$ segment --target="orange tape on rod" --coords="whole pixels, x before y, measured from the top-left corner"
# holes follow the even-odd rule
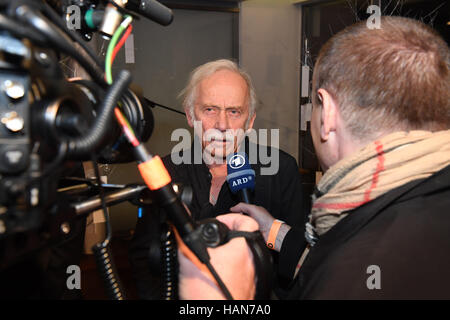
[[[160,157],[156,156],[150,160],[145,162],[138,165],[138,168],[144,180],[148,187],[152,190],[157,190],[171,182],[171,178]]]

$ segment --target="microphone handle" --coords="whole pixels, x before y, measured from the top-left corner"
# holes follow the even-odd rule
[[[126,8],[130,10],[134,11],[147,18],[161,25],[166,26],[170,24],[173,20],[173,14],[172,10],[159,2],[155,0],[129,0],[127,3]]]
[[[252,204],[250,191],[246,188],[245,188],[238,191],[241,202],[244,202],[248,204]]]

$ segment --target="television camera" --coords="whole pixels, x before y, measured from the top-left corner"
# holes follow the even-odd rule
[[[28,0],[4,1],[0,2],[0,229],[0,271],[43,248],[62,243],[74,235],[72,223],[101,207],[105,214],[107,231],[105,240],[92,248],[109,297],[113,299],[124,299],[125,295],[116,271],[110,249],[111,229],[105,207],[126,201],[140,206],[152,201],[166,209],[168,222],[175,228],[183,241],[210,270],[227,298],[232,297],[210,263],[206,248],[225,244],[233,233],[216,219],[198,222],[192,220],[160,158],[149,153],[142,143],[150,138],[154,124],[151,102],[130,89],[131,74],[123,69],[112,79],[111,66],[118,39],[133,19],[143,16],[163,25],[171,24],[173,17],[171,10],[154,0],[121,0],[99,1],[92,0],[36,1]],[[136,161],[146,184],[121,186],[101,184],[97,163],[119,163]],[[268,268],[270,259],[259,232],[247,234],[246,238],[255,256],[257,272],[266,272],[258,275],[258,292],[261,297],[269,297]],[[173,238],[169,242],[172,249],[166,275],[166,299],[176,298],[176,252]],[[89,75],[90,79],[66,79],[59,62],[62,56],[68,56],[77,62]],[[86,43],[95,31],[111,41],[104,64]],[[73,169],[83,161],[93,161],[97,179],[89,180],[71,176]],[[73,22],[72,9],[81,20]]]

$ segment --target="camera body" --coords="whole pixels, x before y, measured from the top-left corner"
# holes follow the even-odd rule
[[[98,143],[87,153],[66,153],[72,142],[84,136],[96,123],[108,86],[95,80],[74,80],[66,78],[59,62],[66,54],[46,41],[46,34],[34,30],[32,22],[21,29],[17,29],[16,14],[24,6],[50,22],[73,1],[54,1],[50,4],[33,1],[1,1],[0,7],[0,94],[0,269],[12,264],[26,254],[53,243],[59,243],[71,236],[70,227],[71,221],[78,218],[70,204],[90,196],[98,195],[98,187],[88,183],[88,187],[79,192],[67,191],[67,186],[75,184],[70,179],[74,169],[81,166],[81,162],[93,160],[102,163],[121,163],[133,161],[133,152],[120,127],[112,117],[106,124],[108,133],[101,136]],[[127,88],[119,98],[117,103],[135,131],[137,137],[144,142],[150,138],[154,125],[152,110],[146,99]],[[55,30],[62,26],[60,22],[54,25]],[[92,6],[97,6],[99,1],[92,1]],[[89,5],[90,1],[83,1],[83,5]]]
[[[69,241],[80,234],[78,221],[94,210],[102,208],[105,216],[106,236],[103,242],[95,244],[92,249],[109,298],[120,300],[125,298],[113,261],[110,247],[111,231],[106,206],[129,200],[140,206],[146,206],[148,199],[164,209],[171,224],[165,244],[160,246],[161,253],[165,253],[164,263],[165,299],[176,299],[177,267],[174,227],[183,241],[209,270],[226,297],[232,297],[211,264],[207,248],[221,245],[231,239],[230,229],[216,219],[197,222],[193,220],[181,194],[177,194],[168,172],[160,158],[152,156],[141,143],[150,139],[154,124],[151,108],[155,104],[130,90],[131,76],[128,71],[120,70],[113,82],[111,72],[111,52],[117,48],[115,42],[125,28],[129,27],[134,11],[162,25],[169,25],[173,18],[171,10],[154,0],[64,1],[0,0],[0,280],[16,281],[9,273],[19,261],[28,268],[28,260],[41,260],[42,249],[56,249],[47,255],[59,260],[58,267],[39,266],[41,286],[47,286],[47,277],[52,272],[60,274],[56,284],[61,289],[62,283],[61,271],[72,258],[64,246],[70,247]],[[147,185],[107,186],[101,183],[100,175],[96,169],[96,181],[85,179],[83,174],[75,170],[88,160],[102,163],[140,162],[139,170]],[[245,237],[259,266],[257,290],[266,298],[270,292],[267,280],[271,275],[271,257],[259,233],[238,232],[233,235]],[[97,30],[107,37],[113,34],[109,43],[105,66],[83,42],[91,37],[86,34]],[[97,18],[92,19],[77,31],[68,29],[62,17],[70,6],[79,6],[85,18],[95,13]],[[91,80],[67,79],[58,61],[66,55],[71,56],[89,75]],[[5,293],[10,294],[8,286],[3,286]],[[113,192],[105,193],[105,188],[112,188]],[[95,19],[99,26],[92,25]]]

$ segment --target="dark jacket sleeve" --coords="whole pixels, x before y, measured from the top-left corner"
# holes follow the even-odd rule
[[[293,278],[297,264],[307,244],[304,235],[305,230],[304,227],[309,215],[311,206],[311,200],[309,194],[305,194],[302,185],[301,178],[297,164],[294,158],[282,152],[280,154],[280,165],[281,193],[282,202],[281,209],[281,214],[285,220],[284,221],[291,226],[291,230],[287,233],[283,242],[281,250],[278,257],[278,276],[286,282],[290,282]]]
[[[276,284],[280,287],[275,287],[275,291],[277,296],[282,299],[285,295],[285,291],[291,283],[296,264],[302,252],[303,244],[302,245],[304,230],[304,224],[309,212],[309,197],[303,193],[301,178],[296,161],[292,156],[280,150],[279,157],[279,169],[273,180],[274,184],[270,186],[271,192],[270,196],[272,200],[270,204],[270,209],[267,208],[274,218],[282,220],[292,227],[296,232],[289,232],[285,241],[292,243],[284,254],[277,254],[273,251],[274,267],[276,271]]]
[[[280,219],[286,222],[292,227],[303,228],[305,222],[309,213],[309,197],[303,192],[300,174],[296,161],[293,157],[281,151],[280,154],[280,162],[279,175],[281,188],[280,193],[281,198]]]
[[[301,256],[307,245],[307,243],[304,237],[304,230],[299,228],[292,228],[286,235],[283,242],[279,255],[279,262],[278,275],[287,281],[291,281],[294,276],[297,264]]]

